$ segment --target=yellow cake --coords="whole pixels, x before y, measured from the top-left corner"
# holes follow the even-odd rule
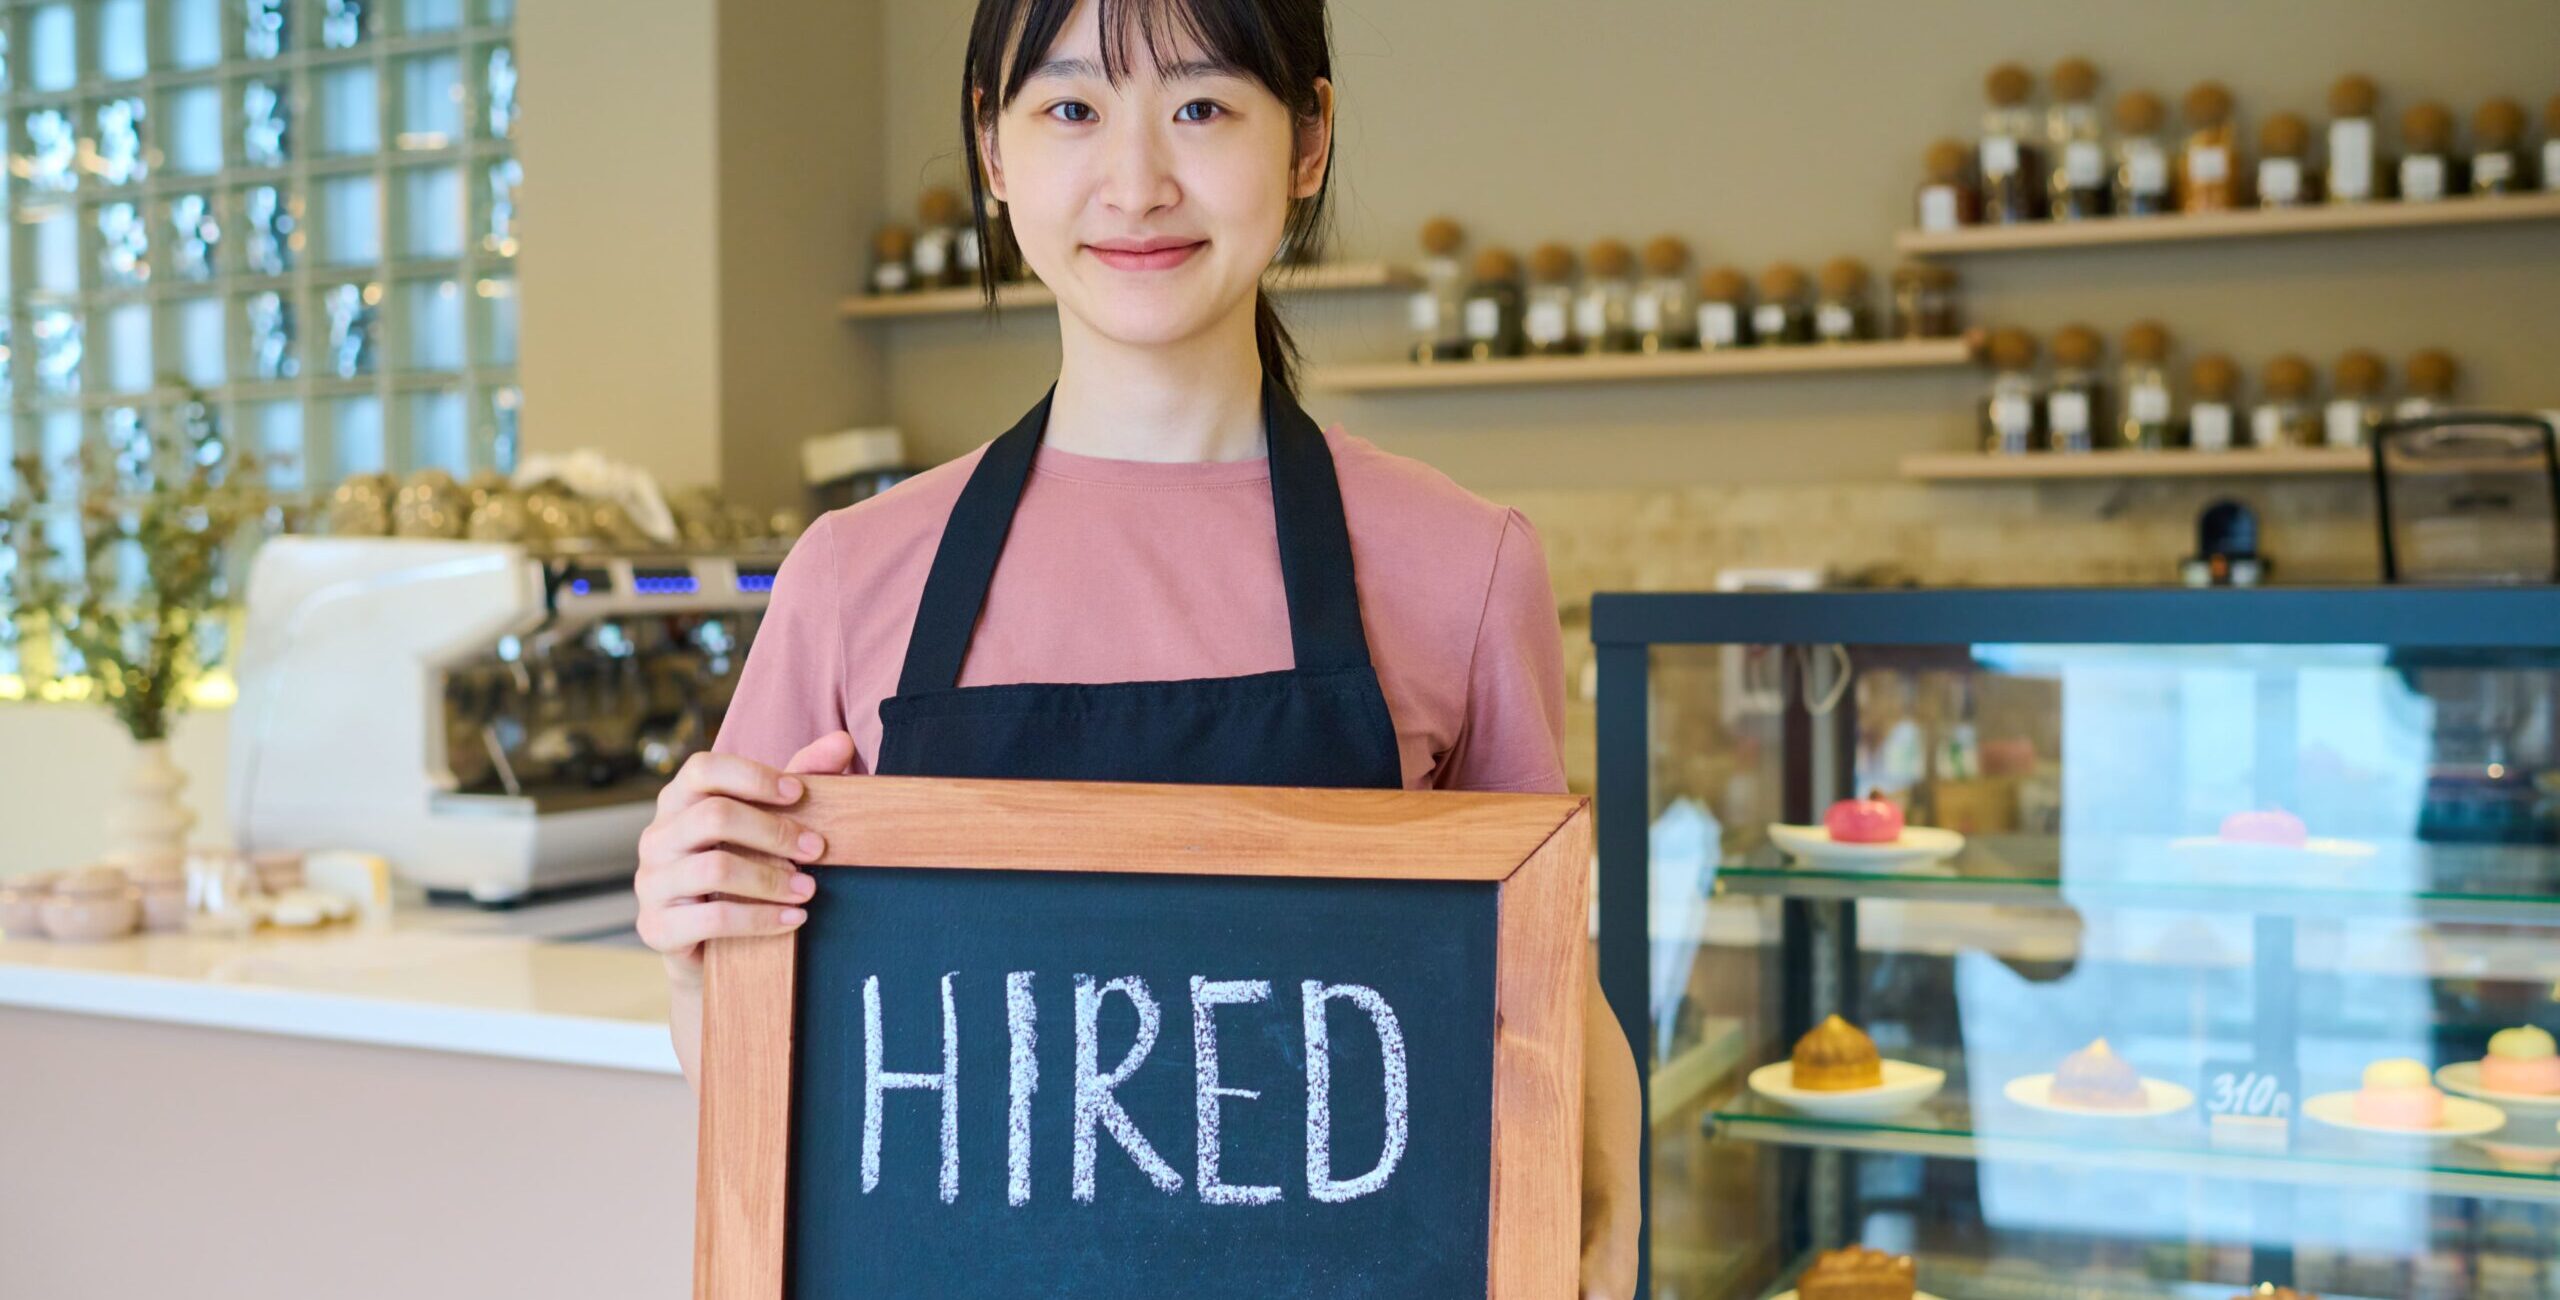
[[[1871,1037],[1835,1013],[1797,1041],[1792,1054],[1792,1086],[1805,1091],[1846,1091],[1880,1086],[1882,1082],[1881,1058]]]

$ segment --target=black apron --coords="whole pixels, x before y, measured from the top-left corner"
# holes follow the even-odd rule
[[[1350,545],[1333,460],[1322,433],[1287,392],[1266,379],[1262,400],[1277,537],[1296,667],[1236,677],[1098,684],[1035,683],[958,687],[963,661],[1046,424],[1054,388],[1015,427],[989,445],[955,503],[930,566],[896,694],[881,702],[882,737],[875,772],[894,775],[1398,789],[1402,773],[1392,720],[1371,661],[1357,601]]]

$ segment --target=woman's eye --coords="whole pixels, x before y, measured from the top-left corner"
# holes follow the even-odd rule
[[[1093,111],[1089,105],[1073,101],[1067,101],[1052,106],[1048,112],[1052,117],[1062,121],[1079,123],[1092,120]]]
[[[1184,105],[1177,112],[1178,120],[1197,122],[1210,120],[1215,115],[1223,111],[1221,106],[1209,101],[1193,101]]]

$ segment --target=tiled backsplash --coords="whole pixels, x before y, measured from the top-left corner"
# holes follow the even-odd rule
[[[2272,580],[2281,583],[2370,583],[2380,578],[2372,489],[2361,476],[2313,481],[2194,481],[1957,485],[1866,483],[1498,493],[1530,518],[1542,537],[1563,617],[1568,685],[1567,770],[1575,790],[1592,788],[1593,746],[1588,613],[1590,595],[1601,590],[1710,590],[1719,571],[1739,567],[1820,568],[1839,578],[1868,573],[1933,586],[2160,585],[2174,582],[2177,562],[2195,551],[2195,517],[2216,499],[2239,499],[2259,512],[2262,551],[2274,560]]]

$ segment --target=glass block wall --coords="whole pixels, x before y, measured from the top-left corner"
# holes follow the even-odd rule
[[[319,494],[349,473],[440,466],[460,476],[484,467],[513,469],[520,395],[515,381],[519,102],[510,27],[515,0],[0,0],[0,82],[6,106],[5,226],[0,226],[0,389],[6,389],[0,452],[64,459],[88,439],[115,445],[139,422],[165,428],[190,393],[201,393],[235,440],[271,459],[277,487]]]

